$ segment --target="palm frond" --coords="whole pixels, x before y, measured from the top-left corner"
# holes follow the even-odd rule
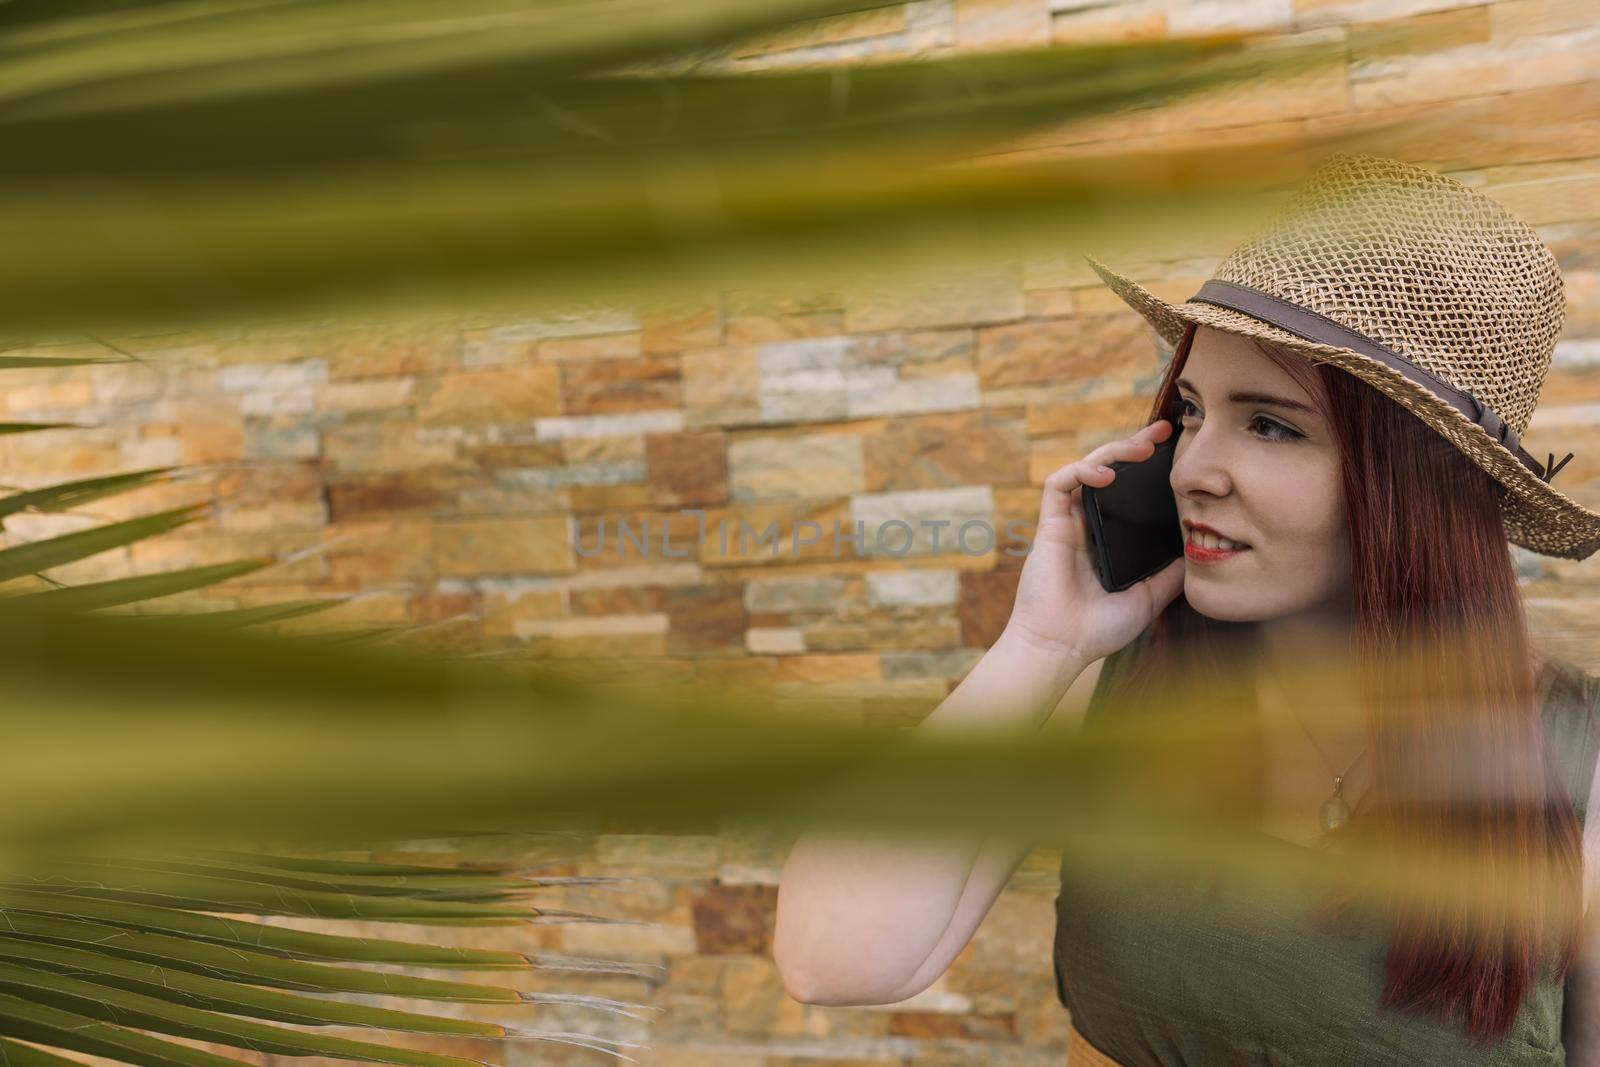
[[[0,520],[24,511],[60,512],[111,496],[167,481],[178,468],[159,467],[70,481],[10,495],[0,499]]]
[[[1233,149],[1226,168],[1157,166],[1132,181],[1140,160],[1053,163],[983,176],[950,165],[1030,131],[1251,80],[1284,78],[1344,59],[1349,49],[1391,47],[1397,30],[1363,31],[1337,43],[1231,35],[928,57],[823,69],[741,70],[703,55],[754,31],[885,4],[708,0],[665,6],[649,0],[404,2],[250,3],[194,0],[35,16],[0,34],[0,132],[14,149],[0,163],[1,217],[15,253],[0,270],[0,310],[15,329],[36,334],[206,324],[252,316],[548,307],[599,295],[634,300],[778,272],[791,281],[815,270],[853,272],[892,262],[907,243],[966,234],[965,250],[994,257],[1078,238],[1112,206],[1197,213],[1237,207],[1253,190],[1292,169],[1306,145]]]
[[[269,559],[249,559],[219,564],[186,568],[154,574],[107,580],[23,594],[18,599],[47,602],[64,609],[89,610],[124,605],[204,588],[259,570],[274,562]],[[274,617],[289,618],[289,611],[281,610]],[[3,565],[3,552],[0,552],[0,565]]]
[[[380,1043],[304,1032],[276,1024],[485,1039],[539,1039],[575,1043],[631,1059],[615,1050],[642,1045],[595,1036],[324,999],[329,994],[410,998],[452,1003],[519,1007],[543,1002],[572,1003],[639,1019],[653,1007],[592,996],[544,993],[506,986],[416,977],[371,968],[392,965],[524,973],[545,967],[628,974],[645,973],[639,964],[578,957],[543,960],[527,954],[305,931],[240,918],[238,912],[385,922],[506,924],[530,911],[514,904],[531,891],[564,882],[515,877],[509,868],[396,868],[386,864],[338,861],[338,883],[277,873],[309,862],[295,857],[254,856],[250,865],[212,854],[204,864],[177,860],[54,861],[52,877],[0,886],[0,1034],[130,1062],[232,1063],[228,1057],[188,1058],[186,1047],[125,1032],[129,1028],[259,1051],[322,1056],[424,1067],[459,1067],[472,1061],[408,1048],[393,1038]],[[601,921],[596,917],[536,908],[551,919]],[[351,907],[328,907],[340,894],[350,898]]]
[[[292,619],[325,611],[347,602],[349,598],[340,597],[321,600],[307,600],[273,603],[241,608],[175,613],[167,613],[150,610],[132,616],[144,624],[158,625],[170,621],[182,626],[193,626],[199,624],[209,627],[231,628],[260,625]]]

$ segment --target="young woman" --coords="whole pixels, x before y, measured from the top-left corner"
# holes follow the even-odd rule
[[[1454,898],[1397,908],[1383,923],[1327,923],[1307,913],[1180,909],[1176,893],[1112,891],[1080,880],[1064,861],[1054,954],[1058,995],[1072,1015],[1068,1064],[1600,1064],[1600,1002],[1590,990],[1577,915],[1593,893],[1600,841],[1582,822],[1595,779],[1600,679],[1532,651],[1507,541],[1547,555],[1584,560],[1600,547],[1600,519],[1549,485],[1559,464],[1534,460],[1520,445],[1563,322],[1562,287],[1553,256],[1528,226],[1464,184],[1394,160],[1339,154],[1318,170],[1266,229],[1230,253],[1194,299],[1170,305],[1091,259],[1096,271],[1175,348],[1146,427],[1050,474],[1037,528],[1005,634],[918,730],[958,728],[1005,713],[1041,725],[1093,726],[1106,699],[1177,679],[1201,686],[1217,649],[1244,650],[1255,671],[1265,749],[1256,786],[1266,834],[1286,850],[1372,832],[1417,852],[1468,841],[1499,926],[1467,914]],[[780,884],[774,955],[791,994],[817,1004],[893,1003],[928,987],[963,948],[1033,842],[993,837],[934,848],[808,834],[795,844]],[[1179,432],[1170,481],[1187,538],[1185,556],[1132,588],[1108,595],[1095,578],[1081,507],[1082,486],[1110,484],[1109,461],[1142,460]],[[1296,657],[1310,651],[1372,664],[1320,699],[1363,709],[1347,728],[1275,729],[1297,716]],[[1385,652],[1448,632],[1466,653],[1403,707],[1376,669]],[[1466,721],[1484,739],[1450,777],[1448,731]]]

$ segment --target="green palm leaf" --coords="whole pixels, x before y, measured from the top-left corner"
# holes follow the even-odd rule
[[[60,944],[102,954],[246,983],[294,990],[360,993],[470,1003],[517,1004],[527,996],[512,988],[442,980],[314,962],[267,953],[238,942],[225,944],[45,914],[36,914],[8,908],[5,914],[8,928],[0,937]],[[522,971],[534,969],[534,963],[519,953],[478,952],[452,961],[455,967],[477,970]],[[445,967],[435,960],[425,964],[407,963],[412,966]],[[386,960],[340,961],[383,964]]]
[[[175,1003],[111,985],[0,961],[0,991],[25,994],[31,1001],[105,1022],[282,1055],[316,1055],[418,1067],[468,1067],[480,1061],[331,1036],[313,1035]],[[0,1001],[0,1017],[5,1013],[4,1001]]]
[[[4,1056],[5,1062],[21,1067],[82,1067],[79,1062],[66,1057],[62,1057],[30,1045],[0,1037],[0,1056]]]
[[[24,1040],[105,1057],[146,1067],[237,1067],[238,1061],[185,1045],[149,1036],[121,1026],[110,1024],[0,991],[0,1032]]]
[[[88,428],[80,424],[56,422],[44,423],[26,423],[0,422],[0,435],[25,433],[64,428]]]
[[[798,269],[863,270],[910,237],[966,234],[971,247],[989,255],[1078,236],[1113,203],[1196,212],[1241,201],[1240,175],[1265,183],[1285,168],[1284,145],[1230,149],[1227,184],[1203,166],[1151,169],[1135,182],[1125,168],[1061,163],[982,176],[944,166],[1027,131],[1246,80],[1286,76],[1346,58],[1349,48],[1392,47],[1396,31],[1362,31],[1339,43],[1292,44],[1240,35],[922,58],[838,69],[778,72],[707,67],[705,51],[800,18],[888,5],[760,0],[545,2],[526,0],[257,2],[195,1],[33,17],[0,36],[0,127],[13,149],[0,164],[1,218],[16,252],[0,270],[0,309],[18,330],[84,330],[371,306],[406,312],[444,301],[453,309],[557,304],[604,291],[638,297],[775,271],[792,282]]]
[[[6,548],[0,551],[0,581],[5,581],[80,560],[106,551],[169,532],[195,521],[212,507],[209,503],[185,506],[149,515]]]
[[[299,1025],[337,1025],[491,1038],[507,1037],[512,1031],[496,1024],[359,1005],[249,987],[240,982],[208,977],[64,946],[0,939],[0,958],[15,966],[69,973],[96,983],[211,1012],[222,1012]]]
[[[169,480],[177,468],[161,467],[77,480],[13,494],[0,499],[0,520],[25,510],[48,512],[59,512],[107,497]]]
[[[123,359],[84,357],[76,358],[29,356],[0,356],[0,370],[30,368],[60,368],[85,365],[127,362]]]
[[[0,269],[0,309],[12,330],[45,334],[368,307],[552,305],[607,291],[637,298],[711,284],[854,270],[946,248],[1002,258],[1091,231],[1106,211],[1199,213],[1233,204],[1279,173],[1281,145],[1228,149],[1226,169],[1141,159],[951,167],[1020,133],[1253,79],[1286,77],[1389,38],[1379,34],[1306,48],[1241,36],[949,56],[811,71],[736,71],[716,54],[746,36],[811,18],[888,5],[846,0],[226,0],[15,0],[0,7],[0,217],[11,253]],[[240,850],[240,839],[355,846],[416,835],[485,835],[576,810],[659,827],[720,817],[873,819],[890,828],[1004,828],[1100,847],[1099,860],[1229,855],[1274,872],[1218,824],[1141,811],[1071,817],[1108,800],[1108,780],[1164,744],[1214,740],[1219,726],[1202,718],[1054,742],[1003,736],[909,745],[882,733],[771,713],[763,693],[583,682],[536,664],[449,661],[369,647],[385,628],[290,639],[249,629],[333,606],[320,600],[186,615],[83,615],[217,584],[268,562],[244,560],[42,592],[0,601],[0,645],[12,711],[10,793],[0,815],[0,1054],[23,1067],[68,1067],[69,1061],[21,1041],[153,1067],[223,1067],[238,1061],[157,1035],[267,1052],[446,1067],[478,1061],[286,1027],[342,1026],[476,1038],[537,1037],[614,1052],[628,1042],[317,999],[329,993],[486,1004],[573,1003],[630,1014],[619,1002],[372,971],[382,965],[518,972],[545,966],[639,974],[639,966],[300,930],[240,915],[473,926],[602,918],[535,905],[533,890],[580,881],[517,876],[506,866],[451,870]],[[0,582],[176,530],[200,516],[199,504],[0,550]],[[0,499],[0,515],[65,509],[161,480],[165,468],[67,483]],[[0,356],[0,369],[96,362]],[[73,426],[0,423],[0,434]]]
[[[179,628],[236,628],[282,621],[328,610],[346,602],[347,598],[331,598],[323,600],[306,600],[260,605],[244,608],[180,613],[142,612],[135,616],[141,623],[154,625],[167,624]]]
[[[514,952],[496,953],[379,939],[359,938],[296,929],[142,903],[64,895],[34,890],[0,888],[0,909],[55,916],[186,937],[236,948],[278,954],[286,958],[312,961],[376,963],[435,968],[480,968],[486,965],[517,969],[527,966],[527,957]]]
[[[17,599],[45,602],[64,609],[91,610],[148,600],[206,587],[259,570],[275,561],[268,559],[249,559],[226,563],[181,569],[155,574],[100,581],[21,595]],[[287,617],[288,612],[279,612],[277,617]],[[142,534],[132,540],[143,539]]]

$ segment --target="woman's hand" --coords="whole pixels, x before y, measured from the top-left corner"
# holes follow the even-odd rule
[[[1115,479],[1115,472],[1101,468],[1116,460],[1141,461],[1150,458],[1157,445],[1173,433],[1172,422],[1161,418],[1131,436],[1099,446],[1082,459],[1064,465],[1046,477],[1035,540],[1022,569],[1017,593],[1007,629],[1023,640],[1091,662],[1111,654],[1131,642],[1181,591],[1185,580],[1182,556],[1147,578],[1117,593],[1107,593],[1098,579],[1082,497],[1082,485],[1107,486]]]

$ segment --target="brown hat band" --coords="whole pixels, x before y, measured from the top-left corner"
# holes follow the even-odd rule
[[[1469,393],[1450,384],[1384,346],[1316,312],[1271,294],[1229,281],[1210,278],[1190,300],[1232,309],[1269,323],[1311,341],[1349,349],[1383,363],[1457,408],[1461,413],[1484,429],[1546,483],[1573,457],[1571,452],[1557,465],[1552,452],[1546,465],[1542,465],[1520,445],[1519,436],[1497,413]]]

